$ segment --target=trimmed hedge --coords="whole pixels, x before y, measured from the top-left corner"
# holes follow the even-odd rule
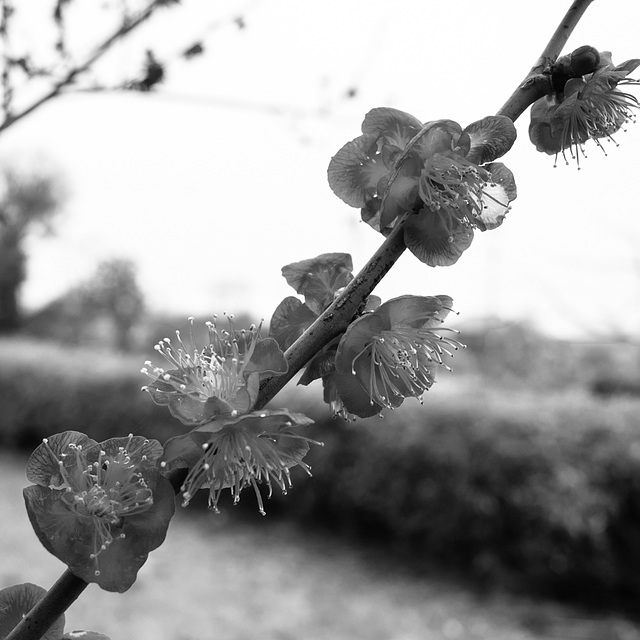
[[[21,340],[0,341],[0,446],[32,449],[40,443],[42,438],[69,429],[82,431],[98,441],[131,433],[164,440],[185,430],[165,409],[154,404],[148,396],[140,390],[147,379],[139,373],[145,359],[99,351],[58,346],[52,343]]]
[[[384,541],[386,548],[402,552],[414,567],[445,566],[467,576],[557,597],[609,606],[626,605],[636,607],[640,592],[640,401],[597,401],[577,391],[568,397],[502,394],[496,392],[438,398],[436,390],[425,406],[403,409],[383,419],[353,425],[325,420],[312,433],[326,444],[309,455],[314,478],[298,480],[286,499],[285,509],[304,521],[367,539]]]
[[[318,421],[304,433],[325,443],[325,447],[313,447],[308,457],[315,477],[308,479],[299,468],[293,471],[294,487],[285,498],[276,491],[267,508],[270,515],[295,518],[306,525],[385,544],[385,552],[398,551],[414,568],[447,567],[468,576],[558,597],[603,605],[635,604],[640,596],[640,401],[634,398],[603,400],[575,390],[562,395],[485,389],[468,377],[455,376],[429,393],[424,408],[411,401],[385,418],[348,423],[329,418],[316,399],[320,393],[317,387],[292,389],[281,401],[285,406],[308,413]],[[98,441],[131,432],[163,440],[185,429],[139,389],[145,381],[138,371],[145,357],[126,357],[16,341],[0,343],[0,445],[33,448],[46,436],[67,429],[79,429]],[[254,498],[249,490],[240,502],[242,512],[256,512]]]

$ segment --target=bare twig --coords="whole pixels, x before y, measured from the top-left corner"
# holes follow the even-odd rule
[[[84,62],[74,67],[60,80],[53,85],[49,92],[18,113],[5,115],[5,119],[0,125],[0,133],[50,100],[58,96],[64,88],[72,84],[77,76],[86,71],[116,43],[149,18],[157,8],[167,4],[166,0],[153,0],[148,6],[135,16],[127,20],[110,36],[99,45],[87,58]]]
[[[12,631],[4,640],[36,640],[44,635],[49,628],[69,607],[79,596],[88,584],[76,576],[67,569],[46,594]]]
[[[575,0],[572,4],[537,61],[525,78],[515,91],[497,113],[508,117],[514,121],[535,101],[548,93],[551,85],[550,67],[557,59],[579,21],[593,0]],[[535,9],[535,4],[530,4],[529,7]]]

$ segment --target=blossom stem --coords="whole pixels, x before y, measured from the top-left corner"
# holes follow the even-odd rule
[[[338,297],[285,353],[289,369],[286,374],[272,377],[263,382],[255,409],[263,408],[321,348],[346,329],[375,287],[392,267],[405,249],[403,234],[403,220],[393,230],[375,254]],[[549,91],[550,75],[542,73],[546,66],[556,60],[581,17],[593,0],[574,0],[540,57],[538,62],[499,111],[497,115],[504,115],[514,121],[537,99]]]
[[[496,115],[503,115],[514,121],[534,102],[548,93],[551,85],[550,67],[557,59],[579,21],[593,0],[575,0],[562,20],[537,61],[525,78]]]
[[[289,368],[287,373],[267,379],[261,386],[260,393],[255,409],[263,408],[321,348],[346,329],[375,287],[392,267],[405,250],[403,235],[404,216],[365,266],[335,300],[285,353]],[[569,36],[588,7],[593,0],[575,0],[552,37],[537,63],[498,113],[515,121],[529,105],[548,91],[548,81],[542,72],[547,64],[556,60]],[[87,586],[85,582],[67,570],[42,599],[23,619],[8,636],[5,640],[38,640],[51,625],[77,598]],[[177,478],[171,478],[174,487],[179,487],[182,481]],[[545,81],[544,88],[539,76]]]
[[[53,623],[60,617],[79,596],[89,584],[76,576],[67,569],[48,592],[8,635],[5,640],[35,640],[42,637]]]
[[[391,268],[406,248],[403,237],[403,224],[407,214],[404,218],[396,225],[384,242],[359,273],[354,277],[346,288],[285,353],[285,357],[289,367],[287,373],[270,378],[261,386],[260,393],[255,409],[260,409],[270,401],[303,366],[326,344],[346,329],[375,287]]]

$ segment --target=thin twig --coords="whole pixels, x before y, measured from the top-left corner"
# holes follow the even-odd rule
[[[259,398],[254,409],[259,409],[269,402],[309,360],[317,352],[335,337],[345,330],[353,319],[357,311],[373,290],[395,263],[405,250],[403,234],[403,221],[400,221],[381,246],[363,268],[352,280],[340,295],[314,322],[294,344],[284,353],[289,367],[286,374],[268,379],[261,388]]]
[[[86,71],[111,48],[114,43],[121,39],[151,16],[158,7],[166,4],[166,0],[154,0],[134,18],[127,21],[109,37],[99,45],[91,55],[81,64],[73,68],[44,95],[22,111],[15,114],[8,115],[0,125],[0,133],[50,100],[58,96],[63,89],[72,83],[78,75]]]
[[[557,59],[579,21],[593,0],[575,0],[562,20],[536,63],[512,95],[496,114],[509,117],[513,122],[535,101],[549,92],[551,77],[548,71],[550,67]],[[535,10],[535,4],[528,5]]]

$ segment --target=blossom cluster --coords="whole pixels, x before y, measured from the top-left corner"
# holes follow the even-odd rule
[[[348,419],[371,416],[400,406],[406,397],[419,397],[434,384],[437,367],[447,367],[443,358],[463,346],[454,336],[455,331],[441,326],[451,310],[452,300],[449,296],[402,296],[382,303],[377,296],[370,296],[358,315],[346,330],[331,341],[309,361],[298,384],[307,385],[317,378],[322,380],[325,400],[335,415]],[[288,346],[308,328],[351,278],[351,255],[327,254],[285,266],[282,271],[288,282],[305,298],[304,302],[292,296],[284,299],[274,313],[271,323],[271,334],[283,348]],[[318,307],[322,299],[326,307]]]
[[[178,469],[186,469],[187,476],[180,489],[185,507],[199,488],[209,489],[209,506],[217,512],[222,490],[229,489],[236,503],[243,488],[252,487],[256,495],[260,512],[264,514],[264,507],[258,484],[266,484],[270,495],[274,484],[284,492],[291,486],[290,469],[298,465],[308,473],[310,468],[303,461],[313,440],[296,433],[292,428],[311,424],[310,418],[285,409],[253,411],[258,398],[260,381],[266,376],[287,373],[287,363],[275,338],[262,338],[259,327],[253,326],[246,330],[236,330],[231,316],[229,330],[218,329],[215,320],[207,323],[208,343],[200,350],[192,336],[188,347],[178,331],[176,346],[166,337],[155,348],[171,366],[167,369],[147,363],[142,371],[154,380],[145,388],[156,403],[168,407],[171,413],[192,430],[167,441],[162,462],[163,473],[168,474]]]
[[[141,437],[113,438],[100,443],[77,431],[68,431],[48,437],[34,451],[27,464],[27,477],[33,484],[23,491],[30,521],[43,546],[66,564],[73,573],[87,582],[96,582],[105,590],[123,592],[132,585],[149,552],[162,544],[175,509],[175,496],[170,482],[160,475],[158,462],[164,451],[159,442]]]
[[[640,65],[640,59],[631,59],[619,65],[613,65],[610,52],[599,52],[590,47],[582,47],[564,60],[559,59],[557,65],[564,75],[561,83],[552,92],[536,101],[531,108],[530,138],[538,151],[557,156],[561,153],[566,163],[570,164],[566,153],[580,165],[580,155],[585,156],[584,143],[591,140],[606,153],[601,141],[605,139],[615,142],[613,135],[635,118],[634,110],[639,108],[640,104],[635,96],[620,90],[620,86],[638,84],[627,76]],[[588,66],[581,64],[575,72],[575,60],[591,62]]]
[[[516,187],[512,173],[505,165],[494,161],[510,149],[516,138],[516,130],[511,120],[503,116],[488,116],[463,128],[453,120],[437,120],[423,124],[412,115],[392,108],[376,108],[367,113],[362,125],[362,135],[344,145],[331,160],[328,170],[328,181],[334,193],[350,206],[361,208],[361,218],[376,230],[386,235],[402,221],[405,246],[423,262],[431,266],[447,266],[455,263],[472,242],[475,229],[485,231],[501,225],[512,201],[516,198]]]

